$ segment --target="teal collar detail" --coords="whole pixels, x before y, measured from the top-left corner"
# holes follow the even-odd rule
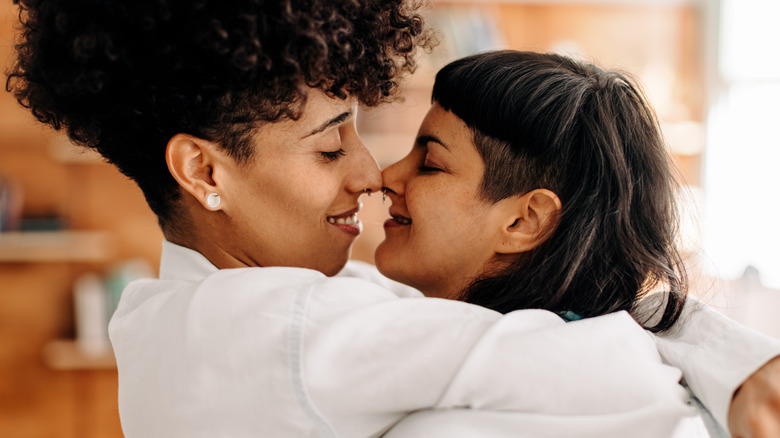
[[[556,313],[565,321],[567,322],[576,321],[584,318],[582,316],[574,312],[570,311],[561,311]]]

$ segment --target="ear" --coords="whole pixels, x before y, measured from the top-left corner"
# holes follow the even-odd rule
[[[214,168],[218,160],[218,148],[214,143],[189,135],[180,133],[175,135],[169,140],[166,150],[166,161],[170,173],[182,188],[189,193],[207,209],[213,211],[220,210],[220,194],[216,183],[213,178]]]
[[[535,189],[521,196],[506,199],[506,219],[496,242],[495,252],[501,254],[509,254],[525,252],[535,248],[545,240],[551,228],[555,226],[563,204],[555,193],[546,189]]]

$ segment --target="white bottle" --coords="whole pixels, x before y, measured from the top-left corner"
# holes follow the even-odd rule
[[[84,354],[92,357],[103,355],[110,351],[110,345],[107,332],[107,294],[103,283],[100,277],[93,273],[87,273],[77,279],[74,289],[74,300],[77,344]]]

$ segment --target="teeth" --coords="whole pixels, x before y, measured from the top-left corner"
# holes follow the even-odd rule
[[[343,217],[338,218],[330,217],[327,218],[327,221],[332,224],[350,225],[354,225],[358,224],[359,220],[358,219],[357,214],[353,214],[353,215],[345,218]]]
[[[403,217],[394,217],[395,221],[403,225],[409,225],[411,222],[411,220],[407,218]]]

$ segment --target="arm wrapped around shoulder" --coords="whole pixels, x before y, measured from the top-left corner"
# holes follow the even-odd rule
[[[421,411],[406,418],[388,433],[387,437],[444,436],[515,436],[552,437],[568,436],[589,437],[671,437],[682,419],[695,414],[686,404],[687,396],[678,383],[681,375],[679,370],[663,364],[650,337],[625,311],[565,324],[556,314],[539,310],[523,310],[510,313],[484,335],[475,347],[435,410]],[[537,328],[531,331],[520,328],[531,324]]]
[[[711,412],[723,428],[729,427],[733,433],[735,421],[746,424],[755,421],[761,422],[759,412],[775,413],[764,418],[778,423],[780,409],[772,405],[780,403],[780,389],[772,389],[760,382],[764,377],[780,381],[780,371],[772,373],[772,369],[779,368],[773,359],[780,355],[780,341],[752,330],[726,317],[710,307],[693,299],[689,299],[678,323],[670,330],[653,336],[657,347],[664,361],[682,370],[684,378],[693,392]],[[663,299],[663,294],[658,294],[640,302],[637,311],[653,308],[656,300]],[[736,403],[741,391],[747,388],[747,395],[744,399],[749,407],[750,414]],[[775,436],[756,434],[734,435],[748,437]],[[778,383],[770,385],[773,388],[780,387]]]

